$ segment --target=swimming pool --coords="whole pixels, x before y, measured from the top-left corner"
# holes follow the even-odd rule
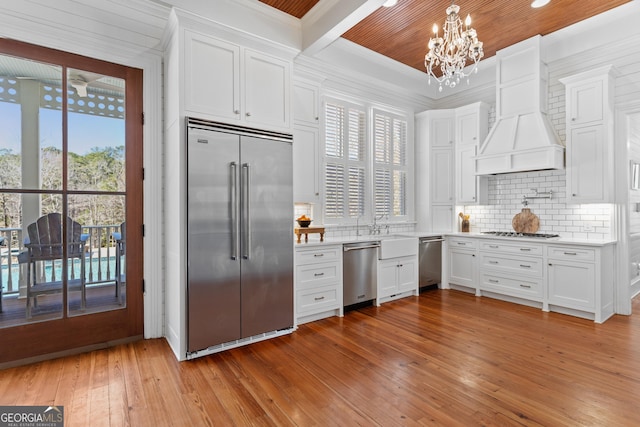
[[[86,259],[85,274],[87,284],[111,281],[115,280],[115,255],[110,257],[94,258],[90,260]],[[2,265],[0,269],[0,282],[2,285],[2,290],[3,294],[18,292],[20,276],[20,270],[24,264],[12,264],[10,273],[8,265]],[[57,259],[54,263],[50,262],[45,262],[44,273],[47,281],[56,280],[60,280],[62,272],[62,261]],[[73,263],[73,277],[79,277],[81,268],[80,260],[75,259]],[[9,289],[9,273],[11,276],[11,282],[12,289]]]

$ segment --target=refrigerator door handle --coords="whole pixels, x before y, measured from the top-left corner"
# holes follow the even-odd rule
[[[242,236],[242,255],[243,259],[250,259],[251,229],[250,206],[249,188],[250,190],[250,167],[248,163],[242,163],[242,170],[243,175],[242,180],[242,200],[241,200],[243,212],[242,219],[242,228],[241,232]]]
[[[238,216],[237,193],[237,166],[236,162],[230,162],[230,196],[231,218],[231,260],[238,260],[238,238],[237,234],[238,228]]]

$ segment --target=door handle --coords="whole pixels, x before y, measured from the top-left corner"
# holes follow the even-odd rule
[[[243,214],[242,217],[242,254],[243,259],[250,259],[251,229],[250,206],[250,167],[248,163],[242,163],[242,177],[241,181],[242,191],[241,201]]]
[[[236,162],[230,162],[230,189],[231,219],[231,260],[237,260],[238,256],[238,216],[237,193],[237,166]]]

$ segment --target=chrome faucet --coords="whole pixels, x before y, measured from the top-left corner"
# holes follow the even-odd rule
[[[370,235],[371,234],[380,234],[381,230],[381,226],[377,222],[378,220],[382,220],[386,215],[382,214],[378,217],[374,215],[374,220],[373,224],[369,226]],[[388,234],[389,228],[388,224],[386,228]]]

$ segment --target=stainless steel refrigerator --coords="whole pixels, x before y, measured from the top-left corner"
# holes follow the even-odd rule
[[[214,346],[293,327],[293,249],[292,136],[221,124],[187,117],[187,231],[188,353],[194,352]]]

